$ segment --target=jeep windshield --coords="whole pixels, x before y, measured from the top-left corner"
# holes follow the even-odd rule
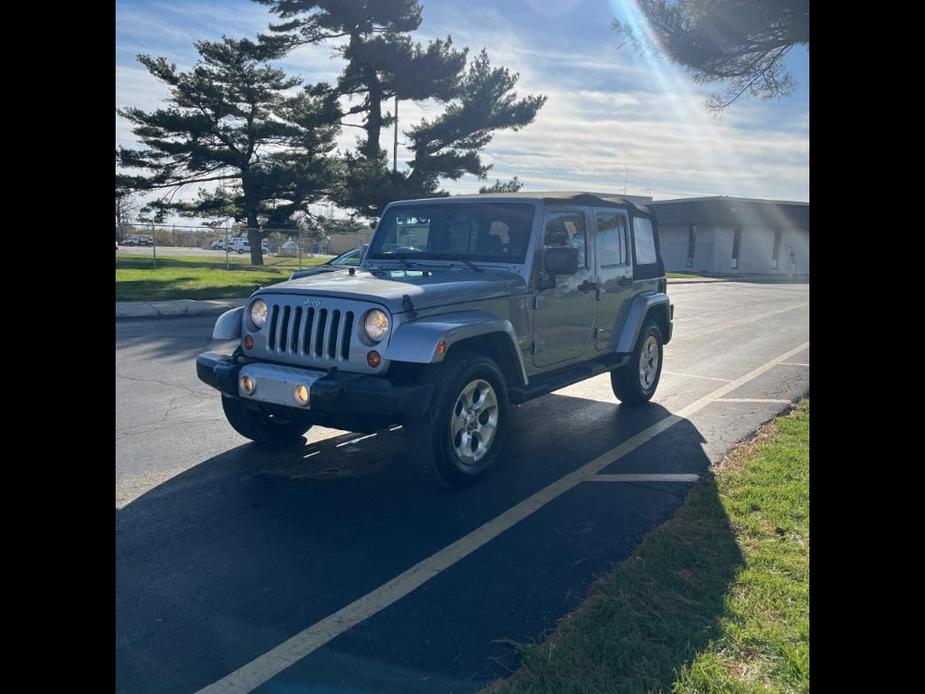
[[[414,261],[441,260],[459,262],[471,266],[472,261],[515,263],[524,262],[534,216],[534,206],[520,203],[447,203],[394,207],[386,212],[371,242],[367,258],[374,260],[397,260]]]

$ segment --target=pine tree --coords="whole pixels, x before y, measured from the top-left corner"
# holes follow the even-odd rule
[[[484,186],[480,187],[479,194],[518,192],[524,185],[516,175],[510,181],[503,182],[499,179],[491,186]]]
[[[371,217],[380,215],[385,205],[394,200],[448,194],[438,189],[441,178],[457,179],[467,173],[483,178],[490,167],[482,165],[479,152],[492,138],[494,131],[507,128],[516,130],[532,122],[545,100],[544,96],[528,96],[518,101],[513,89],[519,77],[504,68],[492,68],[485,50],[467,65],[468,49],[455,50],[451,37],[433,41],[424,47],[409,36],[421,23],[421,5],[414,0],[254,0],[269,7],[283,22],[270,25],[270,33],[260,37],[264,46],[280,55],[300,45],[347,37],[348,41],[339,51],[347,64],[336,85],[337,94],[356,104],[344,108],[344,115],[363,115],[364,138],[359,141],[357,151],[346,156],[346,182],[336,199],[338,203]],[[422,121],[406,131],[413,155],[409,171],[389,171],[387,155],[380,146],[381,131],[394,123],[395,114],[383,112],[384,105],[394,99],[416,101],[433,99],[446,105],[443,113],[432,121]]]
[[[118,114],[134,123],[133,133],[142,141],[144,149],[119,148],[118,162],[122,169],[142,169],[144,175],[119,174],[116,187],[133,190],[166,192],[148,206],[158,212],[173,210],[188,216],[206,217],[229,216],[247,224],[253,265],[263,265],[261,241],[269,232],[260,230],[259,226],[289,224],[293,215],[336,188],[343,169],[331,153],[341,115],[329,86],[323,84],[299,89],[303,81],[269,65],[272,54],[265,46],[250,40],[225,38],[217,42],[196,42],[200,60],[190,72],[180,72],[165,59],[139,55],[138,59],[154,77],[170,86],[168,106],[148,113],[137,108],[119,109]],[[173,195],[184,186],[219,182],[216,188],[201,187],[194,201],[173,201]]]
[[[615,31],[625,34],[638,49],[664,51],[673,61],[685,67],[696,81],[703,83],[725,83],[725,89],[708,100],[706,105],[713,110],[722,110],[746,93],[763,98],[773,98],[791,93],[795,84],[792,76],[784,65],[784,58],[795,45],[809,45],[809,0],[753,0],[749,2],[738,0],[639,0],[639,8],[644,13],[651,35],[641,33],[630,24],[613,23]]]

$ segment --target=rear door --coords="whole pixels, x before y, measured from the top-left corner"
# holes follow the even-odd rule
[[[596,297],[592,245],[589,241],[589,209],[582,207],[556,207],[547,209],[544,220],[542,244],[537,281],[554,282],[554,286],[543,288],[536,286],[534,297],[534,317],[533,362],[536,367],[563,365],[593,352],[592,341]],[[571,246],[578,250],[578,271],[572,275],[559,275],[550,279],[543,270],[546,249],[553,246]]]
[[[617,327],[622,325],[632,297],[633,278],[628,215],[625,210],[616,208],[595,208],[593,212],[595,252],[598,282],[594,343],[596,351],[603,351],[612,346]]]

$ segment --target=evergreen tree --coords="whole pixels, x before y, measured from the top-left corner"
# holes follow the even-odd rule
[[[519,181],[518,177],[514,176],[510,181],[503,182],[499,179],[491,186],[483,186],[479,188],[479,194],[496,193],[518,192],[523,187],[523,183]]]
[[[327,84],[300,88],[301,80],[267,64],[273,53],[264,46],[251,40],[225,38],[217,42],[196,42],[201,61],[189,72],[180,72],[164,59],[139,54],[138,59],[154,77],[170,86],[168,106],[148,113],[137,108],[120,109],[117,113],[134,124],[133,132],[145,146],[140,149],[119,148],[117,161],[123,169],[141,169],[145,175],[118,174],[116,187],[130,190],[165,191],[165,195],[147,206],[156,211],[174,210],[183,215],[214,218],[226,215],[247,224],[253,265],[263,264],[260,241],[270,233],[258,227],[289,224],[293,215],[336,188],[342,166],[328,154],[333,147],[341,113]],[[194,201],[173,201],[173,194],[183,186],[219,182],[219,188],[200,188]]]
[[[790,49],[798,45],[809,46],[809,0],[639,0],[638,6],[644,14],[657,45],[630,26],[614,21],[614,29],[627,36],[636,47],[643,50],[661,49],[672,60],[688,69],[695,80],[702,83],[723,82],[726,86],[723,92],[712,97],[706,105],[713,110],[721,110],[746,93],[763,98],[779,97],[791,93],[794,86],[793,78],[782,62]]]
[[[484,50],[467,66],[468,49],[455,50],[450,37],[430,42],[426,47],[412,41],[410,35],[421,23],[421,6],[414,0],[254,0],[268,6],[284,22],[270,26],[270,34],[261,37],[262,44],[279,55],[303,44],[348,37],[347,43],[339,50],[347,64],[337,83],[336,92],[354,104],[343,107],[345,115],[362,114],[364,135],[355,153],[346,156],[346,181],[336,202],[371,217],[380,215],[385,205],[394,200],[448,194],[438,189],[440,178],[457,179],[468,172],[483,179],[490,167],[482,165],[478,152],[492,139],[494,131],[507,128],[516,130],[532,122],[546,97],[528,96],[520,100],[512,90],[519,78],[504,68],[492,68]],[[423,120],[406,132],[413,155],[408,172],[389,171],[387,153],[379,146],[382,129],[394,123],[395,114],[383,113],[383,105],[393,99],[417,101],[433,99],[446,105],[443,113],[432,121]]]

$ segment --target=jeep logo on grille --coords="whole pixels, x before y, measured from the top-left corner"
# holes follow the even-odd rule
[[[304,305],[308,307],[317,308],[321,306],[321,300],[316,298],[310,298],[304,301]]]

